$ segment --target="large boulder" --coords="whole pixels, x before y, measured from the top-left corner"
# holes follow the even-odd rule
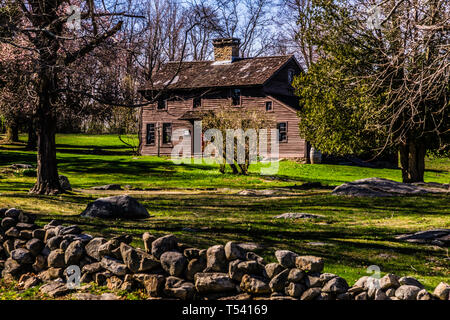
[[[367,178],[345,183],[336,187],[332,192],[333,195],[343,195],[361,197],[382,197],[387,196],[410,195],[419,195],[429,193],[430,191],[424,188],[411,184],[398,182],[386,179],[378,178]]]
[[[127,195],[121,195],[119,196],[113,196],[104,198],[100,198],[89,204],[85,210],[81,214],[81,216],[86,217],[92,218],[115,219],[143,219],[151,217],[148,212],[144,206],[140,204],[137,200]]]

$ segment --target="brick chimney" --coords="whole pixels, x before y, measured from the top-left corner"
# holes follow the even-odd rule
[[[240,39],[234,38],[219,38],[213,40],[214,51],[215,61],[232,61],[237,58],[239,58],[239,51]]]

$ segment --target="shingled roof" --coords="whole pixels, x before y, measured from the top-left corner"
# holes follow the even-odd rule
[[[232,62],[203,61],[183,62],[170,62],[164,65],[161,70],[154,75],[153,80],[153,84],[149,83],[141,90],[152,90],[156,91],[164,89],[172,90],[181,89],[225,87],[248,86],[262,85],[268,80],[294,56],[287,55],[281,56],[262,57],[238,59]]]

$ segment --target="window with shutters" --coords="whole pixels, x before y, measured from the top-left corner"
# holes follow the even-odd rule
[[[163,139],[162,143],[165,144],[170,144],[172,141],[172,124],[170,123],[163,123]]]
[[[282,122],[277,124],[277,128],[279,132],[279,137],[278,141],[281,142],[287,142],[287,124],[286,122]]]
[[[154,145],[155,143],[155,124],[153,123],[149,123],[147,124],[146,133],[146,144],[149,145]]]

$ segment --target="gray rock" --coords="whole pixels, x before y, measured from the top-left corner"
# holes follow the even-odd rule
[[[310,288],[303,292],[303,293],[300,298],[300,300],[304,300],[308,301],[316,299],[320,294],[321,293],[321,289],[319,288]]]
[[[156,241],[156,237],[147,232],[145,232],[142,237],[144,245],[144,248],[147,253],[151,253],[152,248],[152,244],[155,239]]]
[[[296,283],[291,282],[286,288],[285,293],[290,296],[296,298],[300,298],[307,288],[302,284]]]
[[[308,274],[305,278],[305,283],[308,288],[313,288],[322,287],[324,284],[324,280],[323,282],[321,278],[320,280],[320,275],[317,273],[310,273],[312,274]]]
[[[354,295],[356,295],[364,291],[365,289],[363,287],[355,286],[355,285],[350,288],[349,287],[348,293],[350,293]],[[395,290],[394,291],[395,293]]]
[[[24,248],[18,248],[20,249],[16,249],[11,252],[11,258],[15,260],[20,264],[31,264],[34,262],[34,258],[30,251]]]
[[[202,272],[206,267],[206,260],[203,258],[197,258],[199,259],[194,259],[190,260],[187,266],[186,273],[186,279],[190,281],[194,281],[195,274]]]
[[[54,236],[46,240],[46,246],[51,250],[55,250],[60,248],[60,245],[63,240],[64,240],[62,236]]]
[[[434,296],[441,300],[449,300],[450,296],[450,286],[449,284],[444,282],[440,282],[436,287],[433,293]]]
[[[323,217],[324,216],[311,214],[305,213],[286,213],[273,217],[276,219],[315,219]]]
[[[339,277],[335,277],[330,280],[326,283],[322,289],[322,292],[338,294],[348,292],[346,291],[350,288],[349,287],[347,283],[344,278]]]
[[[183,279],[171,276],[166,279],[165,287],[164,288],[164,292],[167,296],[184,300],[192,300],[195,294],[195,289],[194,284],[184,281]]]
[[[70,243],[65,252],[65,261],[66,265],[78,265],[78,264],[85,253],[85,250],[83,245],[81,241],[75,241],[71,243]]]
[[[270,289],[269,285],[265,279],[261,277],[253,276],[247,274],[245,275],[244,275],[241,282],[240,287],[243,291],[248,293],[251,294],[267,294],[271,292],[271,287]]]
[[[44,240],[46,231],[43,229],[35,229],[34,231],[33,229],[32,237],[35,238],[36,238],[42,241]]]
[[[305,276],[306,274],[305,272],[299,269],[293,268],[294,269],[290,269],[287,279],[287,281],[291,282],[296,283],[300,282]]]
[[[412,243],[428,244],[432,244],[440,246],[450,246],[450,229],[433,229],[431,230],[422,231],[411,234],[407,234],[399,235],[395,237],[396,239]]]
[[[160,258],[161,265],[165,271],[167,271],[171,276],[175,276],[177,277],[181,276],[184,272],[187,264],[188,263],[186,258],[180,253],[176,251],[169,251],[163,253]]]
[[[109,290],[117,290],[121,289],[123,282],[124,281],[116,276],[112,276],[106,280],[106,285]]]
[[[107,242],[107,240],[103,238],[99,237],[95,238],[94,238],[91,240],[89,242],[85,247],[85,248],[87,255],[97,260],[98,261],[100,261],[102,257],[100,254],[99,249],[101,245]]]
[[[258,255],[253,252],[247,252],[246,256],[246,260],[253,260],[258,262],[259,264],[264,265],[266,264],[264,260],[261,256]]]
[[[324,266],[324,262],[322,258],[313,256],[299,256],[298,258],[297,256],[295,263],[297,267],[298,268],[305,271],[313,273],[320,272],[322,271]]]
[[[237,259],[241,260],[245,260],[247,251],[241,247],[238,243],[232,241],[228,241],[230,242],[227,242],[224,248],[225,251],[225,255],[228,260],[233,260]]]
[[[144,282],[144,287],[145,287],[148,294],[152,297],[159,297],[162,295],[166,280],[165,280],[164,276],[155,274],[156,275],[146,275]],[[173,280],[170,281],[174,282],[177,282]]]
[[[416,298],[418,300],[432,300],[432,297],[430,293],[428,293],[426,289],[423,289],[419,291]]]
[[[21,286],[23,290],[26,290],[36,286],[40,284],[41,282],[41,280],[36,276],[30,276],[32,277],[28,277],[23,283],[19,283],[19,286]]]
[[[429,193],[427,189],[407,183],[403,183],[381,178],[366,178],[343,184],[337,187],[332,191],[332,195],[343,195],[359,197],[383,197],[387,196],[410,195],[419,195]]]
[[[12,227],[8,229],[5,233],[6,236],[11,237],[18,238],[20,234],[19,230],[17,228],[13,227]]]
[[[119,249],[121,258],[127,266],[129,270],[130,270],[134,273],[146,272],[150,270],[154,269],[160,266],[160,263],[152,257],[152,256],[141,250],[134,249],[134,248],[124,243],[120,243]]]
[[[94,263],[85,265],[82,269],[82,273],[84,273],[91,274],[96,273],[102,270],[103,268],[100,262],[96,262]]]
[[[81,214],[82,217],[96,218],[109,219],[145,219],[150,217],[150,216],[146,208],[142,205],[135,199],[127,195],[118,195],[120,196],[115,196],[103,198],[98,199],[93,202],[89,203],[87,207]]]
[[[127,269],[126,265],[115,259],[107,256],[106,256],[101,259],[101,266],[105,269],[111,272],[115,275],[119,276],[123,276],[127,273]]]
[[[269,278],[272,278],[284,270],[286,269],[281,265],[277,263],[270,263],[266,265],[265,268],[266,273]]]
[[[207,293],[224,292],[233,291],[237,288],[228,275],[224,273],[197,273],[194,278],[195,282],[195,287],[199,293]]]
[[[421,288],[411,285],[401,285],[400,287],[396,289],[395,293],[395,297],[396,297],[401,300],[416,300],[416,298]]]
[[[421,289],[425,288],[424,287],[418,280],[412,277],[406,276],[401,278],[397,281],[401,284],[399,285],[409,285],[418,287]]]
[[[368,300],[368,296],[367,292],[362,292],[360,293],[355,296],[355,300]]]
[[[184,256],[189,260],[196,259],[200,258],[199,257],[200,250],[196,248],[188,248],[183,251]]]
[[[15,208],[11,208],[7,210],[4,215],[6,216],[4,217],[8,217],[12,218],[17,221],[19,220],[19,217],[22,212],[21,210]]]
[[[32,268],[34,272],[38,273],[44,270],[47,266],[47,260],[45,256],[41,255],[37,255],[34,262],[32,266]]]
[[[48,267],[60,268],[64,268],[65,266],[65,255],[64,251],[60,249],[56,249],[56,250],[51,251],[48,257],[47,258]]]
[[[16,279],[20,277],[23,268],[22,267],[17,261],[11,258],[9,258],[4,262],[4,267],[2,271],[2,277],[5,278],[11,278]]]
[[[236,281],[241,282],[242,278],[245,274],[250,274],[254,275],[263,276],[263,272],[265,271],[263,266],[259,264],[255,261],[249,261],[235,260],[231,262],[230,261],[228,274],[230,278]]]
[[[69,294],[71,291],[71,289],[63,283],[58,281],[55,281],[50,283],[42,285],[39,290],[42,293],[47,295],[51,297],[51,298],[55,298],[63,296]]]
[[[205,270],[205,272],[224,272],[228,271],[227,265],[228,263],[225,254],[224,246],[222,245],[216,245],[209,248],[208,247],[207,254],[207,266]]]
[[[63,175],[59,175],[59,181],[62,189],[67,191],[71,191],[72,189],[71,185],[69,181],[68,177],[67,177]]]
[[[346,293],[339,294],[336,296],[336,300],[351,300],[351,296],[348,292]]]
[[[76,225],[70,225],[72,226],[62,227],[60,230],[58,234],[58,235],[62,236],[69,235],[77,235],[81,234],[82,231],[80,227]]]
[[[63,240],[60,244],[59,248],[63,250],[64,251],[66,251],[69,246],[71,242],[72,241],[67,240]]]
[[[112,293],[104,293],[100,295],[97,295],[89,293],[77,293],[72,295],[72,297],[76,300],[120,300],[120,297]]]
[[[116,255],[117,251],[115,250],[120,247],[121,243],[119,241],[115,240],[110,240],[98,246],[98,252],[101,257],[105,256],[109,256],[114,257],[118,259],[122,259],[123,258],[121,250],[119,250],[120,255]]]
[[[93,190],[122,190],[122,187],[118,184],[107,184],[109,185],[104,185],[100,186],[92,187]]]
[[[331,280],[332,279],[337,277],[337,275],[330,273],[322,273],[321,275],[320,273],[319,279],[324,283],[325,283]]]
[[[273,293],[274,292],[280,292],[284,293],[284,289],[286,285],[287,279],[290,271],[289,269],[285,269],[274,277],[273,277],[269,283],[269,286]]]
[[[159,238],[153,241],[151,246],[153,246],[151,250],[152,254],[155,258],[159,259],[162,254],[167,251],[171,251],[176,250],[178,241],[176,237],[173,235],[168,235]]]
[[[134,273],[138,273],[140,267],[141,257],[136,250],[132,247],[124,243],[120,243],[120,249],[121,258],[130,271]],[[111,256],[113,251],[118,247],[112,243],[114,241],[108,241],[100,247],[99,251],[101,255],[106,255]]]
[[[391,298],[391,297],[395,297],[395,293],[396,289],[394,288],[390,288],[388,289],[387,289],[385,293],[386,293],[387,296]]]
[[[399,279],[400,278],[393,274],[387,274],[381,278],[380,281],[380,285],[381,289],[385,290],[391,288],[397,288],[400,286]]]
[[[388,296],[386,294],[382,289],[376,289],[374,297],[374,300],[390,300]]]
[[[295,263],[296,259],[298,256],[297,254],[291,251],[287,250],[276,250],[275,255],[280,265],[281,265],[286,268],[295,268]]]
[[[1,222],[1,226],[4,230],[8,230],[10,228],[14,227],[17,223],[18,222],[14,219],[10,217],[4,217]]]
[[[324,292],[321,292],[317,298],[316,299],[316,300],[321,301],[326,301],[333,300],[333,296],[334,297],[332,294]]]

